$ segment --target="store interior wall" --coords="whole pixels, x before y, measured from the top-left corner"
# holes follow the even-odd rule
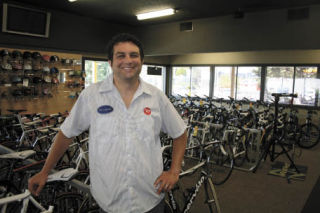
[[[140,27],[136,30],[145,46],[146,55],[154,56],[171,55],[179,55],[199,53],[229,52],[250,51],[275,50],[299,50],[320,49],[320,30],[318,26],[320,19],[320,6],[309,6],[309,18],[300,20],[288,20],[287,9],[282,9],[262,12],[250,13],[246,13],[242,19],[236,19],[232,16],[226,16],[213,18],[190,20],[193,24],[193,31],[184,32],[180,32],[180,22]]]

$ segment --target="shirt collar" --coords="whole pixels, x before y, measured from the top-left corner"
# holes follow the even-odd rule
[[[111,73],[101,84],[99,90],[99,92],[107,92],[112,91],[115,87],[113,83],[113,74]],[[139,77],[139,79],[140,83],[138,88],[136,92],[137,96],[142,95],[140,94],[145,93],[149,95],[152,95],[151,89],[147,83],[143,81],[141,77]]]

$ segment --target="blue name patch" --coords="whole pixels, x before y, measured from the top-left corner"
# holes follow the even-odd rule
[[[106,114],[112,112],[113,111],[113,107],[108,105],[103,105],[101,106],[97,109],[98,113],[102,114]]]

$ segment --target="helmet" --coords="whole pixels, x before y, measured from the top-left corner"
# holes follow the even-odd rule
[[[22,70],[23,67],[21,63],[14,63],[12,66],[14,70]]]
[[[50,62],[55,62],[59,61],[59,57],[55,55],[54,55],[50,57]]]
[[[50,72],[50,68],[48,66],[44,66],[43,69],[44,72],[48,72],[49,73]]]
[[[23,54],[23,59],[31,59],[32,57],[32,56],[31,52],[25,51]]]
[[[32,70],[32,66],[29,64],[24,64],[24,70]]]
[[[32,55],[33,60],[34,59],[38,59],[41,58],[41,54],[38,52],[33,52]]]
[[[22,81],[21,77],[17,76],[12,76],[11,79],[11,83],[15,84],[22,83]]]
[[[35,78],[34,76],[32,80],[34,84],[37,84],[42,82],[42,79],[41,78],[36,76]]]
[[[14,59],[21,58],[22,57],[22,53],[20,51],[16,50],[15,49],[12,53],[12,58]]]
[[[59,70],[55,67],[54,67],[50,69],[50,74],[55,74],[59,73]]]
[[[8,63],[4,64],[1,65],[1,66],[3,70],[12,70],[12,65]]]
[[[59,83],[59,79],[57,77],[53,77],[52,79],[52,83],[57,84]]]
[[[47,83],[51,83],[51,77],[48,75],[47,75],[44,77],[44,81]]]
[[[45,62],[50,62],[50,56],[48,55],[43,55],[42,58]]]
[[[0,51],[0,56],[3,57],[8,55],[9,56],[10,56],[10,52],[8,50],[4,49]]]

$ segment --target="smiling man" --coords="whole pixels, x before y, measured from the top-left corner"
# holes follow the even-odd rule
[[[164,213],[164,193],[172,188],[178,180],[187,140],[185,124],[166,96],[158,89],[142,80],[139,76],[143,62],[144,56],[142,45],[137,38],[129,34],[119,34],[112,38],[108,46],[108,56],[113,73],[104,81],[91,85],[82,92],[68,117],[63,124],[42,170],[29,180],[29,190],[35,195],[39,194],[45,183],[49,172],[66,150],[74,137],[89,129],[89,148],[91,193],[101,208],[101,212],[134,213],[141,213],[145,212],[156,213]],[[163,171],[163,167],[160,138],[160,131],[167,133],[173,138],[173,150],[171,167],[169,171]]]

